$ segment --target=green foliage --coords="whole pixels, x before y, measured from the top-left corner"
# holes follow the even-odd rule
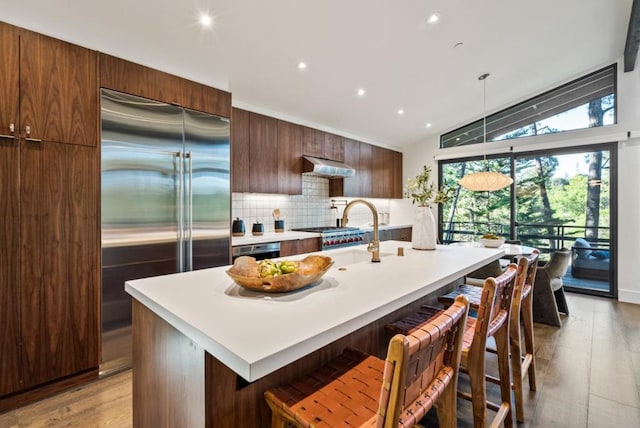
[[[433,204],[444,204],[449,200],[454,189],[449,186],[443,186],[437,190],[434,184],[431,180],[431,168],[423,165],[423,171],[413,179],[408,179],[404,192],[405,196],[411,198],[413,203],[422,206],[429,206]]]

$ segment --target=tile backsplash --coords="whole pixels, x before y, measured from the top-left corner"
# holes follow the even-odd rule
[[[232,219],[239,217],[245,221],[246,227],[250,230],[251,225],[258,219],[265,224],[265,231],[274,231],[274,225],[272,213],[274,209],[279,208],[287,230],[298,228],[326,226],[335,226],[337,217],[342,217],[345,201],[349,201],[354,198],[329,198],[329,179],[310,175],[302,175],[302,195],[261,194],[257,193],[232,193]],[[370,210],[365,206],[360,204],[352,208],[349,213],[349,226],[364,226],[372,223],[372,216]],[[375,205],[379,213],[387,213],[388,218],[390,201],[386,199],[374,199],[366,198]],[[336,201],[337,209],[331,209],[332,199]],[[384,220],[380,215],[380,221]]]

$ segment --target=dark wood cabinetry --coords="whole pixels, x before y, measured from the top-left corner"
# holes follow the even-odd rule
[[[399,241],[411,241],[412,228],[410,227],[403,228],[383,229],[379,230],[379,240],[382,241],[392,240]],[[367,231],[364,238],[365,242],[371,242],[373,239],[373,231]]]
[[[335,134],[324,132],[320,130],[308,127],[303,127],[303,154],[308,156],[339,161],[344,161],[344,146],[343,137]]]
[[[302,194],[302,141],[303,131],[302,126],[244,110],[233,108],[231,145],[232,185],[232,192],[248,192],[294,194]]]
[[[55,391],[58,383],[69,387],[77,377],[97,376],[99,340],[98,304],[100,251],[99,230],[99,176],[97,54],[93,51],[0,22],[0,39],[5,57],[0,64],[3,73],[0,82],[0,194],[3,223],[0,239],[0,370],[0,411],[16,403],[23,403],[47,391]],[[15,132],[11,135],[11,123]]]
[[[147,67],[105,54],[100,54],[100,86],[106,88],[176,105],[228,118],[231,116],[231,93],[213,88]]]
[[[255,113],[249,112],[249,135],[250,145],[249,158],[250,180],[250,191],[262,193],[278,193],[278,147],[277,134],[278,128],[276,119]]]
[[[250,162],[249,158],[250,148],[249,119],[249,112],[242,109],[232,108],[231,129],[231,188],[233,192],[250,192]]]
[[[280,241],[280,257],[286,257],[301,254],[320,251],[321,249],[321,237],[311,238],[293,240]]]
[[[19,147],[16,141],[12,139],[0,137],[0,202],[0,214],[2,218],[2,224],[0,228],[0,396],[7,394],[20,389],[21,381],[21,369],[20,342],[20,313],[18,303],[20,298],[19,275],[19,228],[15,226],[19,225],[19,157],[18,153]]]
[[[97,204],[99,192],[96,179],[92,178],[99,169],[99,159],[94,149],[55,143],[22,143],[20,166],[21,191],[20,254],[20,303],[23,356],[23,387],[28,387],[98,367],[98,304],[99,264],[98,215]]]
[[[28,137],[45,141],[92,146],[97,146],[98,112],[97,67],[97,52],[39,34],[20,29],[20,132]]]
[[[277,193],[296,195],[302,193],[302,139],[303,131],[301,126],[286,121],[278,120],[277,129],[278,186]]]

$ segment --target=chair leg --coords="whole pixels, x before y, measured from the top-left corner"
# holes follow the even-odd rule
[[[517,421],[524,422],[523,389],[522,357],[521,356],[521,339],[519,317],[511,320],[516,322],[510,322],[510,352],[511,360],[512,380],[515,398],[516,416]],[[501,385],[503,382],[503,378],[501,373],[500,377]]]
[[[563,287],[560,287],[558,290],[554,290],[554,294],[556,302],[558,309],[559,312],[565,314],[565,315],[569,315],[569,311],[565,296]]]
[[[287,421],[283,419],[278,415],[274,412],[272,415],[272,421],[271,428],[286,428],[287,425]]]
[[[456,399],[457,391],[457,383],[453,379],[443,392],[443,393],[435,404],[438,420],[439,427],[448,428],[457,428],[457,397]]]
[[[504,426],[508,428],[513,427],[513,415],[511,403],[511,378],[510,373],[509,340],[508,322],[505,323],[494,335],[496,343],[500,381],[500,385],[502,404],[508,406],[508,408],[504,422]]]
[[[534,338],[532,302],[532,292],[522,301],[522,308],[521,306],[523,325],[523,333],[525,344],[525,355],[531,355],[531,361],[528,370],[529,387],[531,391],[536,391],[537,388],[536,383],[536,370],[535,365]]]
[[[486,426],[487,411],[486,404],[487,399],[486,394],[485,367],[485,359],[484,354],[473,357],[470,355],[467,368],[468,372],[471,389],[471,396],[474,424],[474,428],[482,428]]]

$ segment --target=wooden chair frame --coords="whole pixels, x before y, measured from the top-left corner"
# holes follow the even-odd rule
[[[401,423],[405,426],[415,426],[432,406],[436,406],[440,426],[453,428],[457,426],[456,394],[458,369],[460,364],[463,340],[469,305],[467,298],[461,295],[450,308],[424,323],[406,335],[395,335],[390,341],[382,379],[370,382],[367,386],[369,390],[377,386],[380,392],[377,414],[372,412],[360,426],[384,428],[396,427]],[[318,423],[316,415],[300,416],[296,410],[302,407],[310,408],[321,400],[324,393],[320,390],[330,391],[337,385],[343,387],[346,379],[350,379],[353,371],[360,371],[360,366],[342,372],[332,372],[329,379],[317,389],[308,394],[299,393],[309,385],[302,380],[266,391],[265,398],[272,411],[272,428],[284,428],[287,422],[297,427],[311,427]],[[313,373],[321,372],[326,376],[328,372],[322,368]],[[367,412],[365,408],[357,408],[355,412]],[[369,356],[367,365],[377,359]]]

